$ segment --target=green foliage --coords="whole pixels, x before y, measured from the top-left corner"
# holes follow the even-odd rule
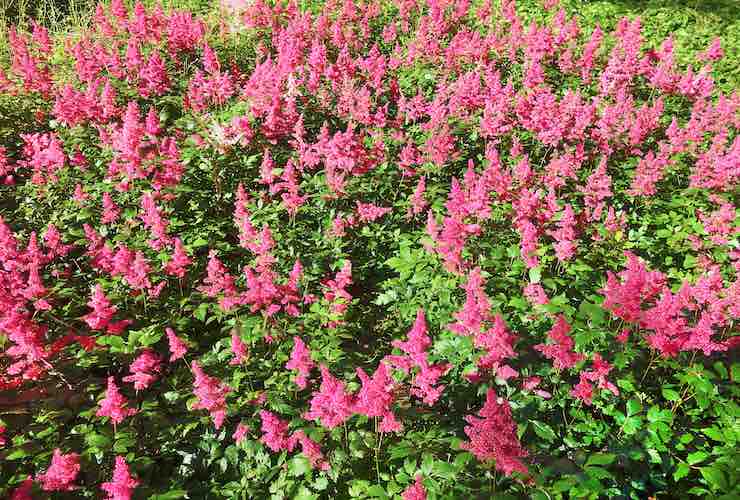
[[[81,151],[90,162],[86,170],[64,166],[53,183],[37,184],[18,173],[18,183],[0,186],[0,215],[25,247],[33,230],[40,238],[50,223],[62,230],[64,243],[76,245],[65,259],[49,264],[42,277],[54,308],[31,313],[55,341],[68,334],[94,336],[98,348],[88,351],[75,342],[64,349],[43,381],[0,392],[0,425],[9,428],[7,445],[0,449],[0,496],[7,495],[28,476],[47,470],[54,448],[79,453],[83,467],[75,490],[52,498],[98,498],[100,484],[111,479],[114,455],[123,456],[141,482],[134,498],[396,499],[421,475],[429,499],[506,498],[735,498],[739,495],[740,365],[733,353],[684,353],[662,358],[644,342],[645,330],[617,318],[604,305],[605,273],[622,271],[625,251],[633,251],[666,275],[674,292],[703,274],[701,259],[711,259],[727,283],[734,278],[738,237],[696,252],[693,239],[708,238],[698,214],[713,211],[707,191],[688,188],[689,160],[680,158],[652,197],[639,199],[625,194],[636,167],[634,157],[610,166],[615,182],[613,205],[625,218],[625,230],[612,231],[600,222],[572,260],[560,263],[554,256],[552,237],[542,236],[538,265],[528,268],[521,257],[519,234],[512,224],[512,200],[497,200],[481,230],[486,236],[466,244],[462,257],[481,268],[492,313],[500,314],[518,338],[515,379],[484,373],[482,384],[474,384],[481,352],[472,338],[453,333],[449,327],[465,303],[465,274],[448,272],[424,227],[423,215],[408,215],[416,179],[405,177],[391,160],[378,164],[370,174],[350,177],[347,198],[333,196],[322,168],[303,170],[299,190],[308,197],[295,216],[259,180],[265,150],[270,150],[279,176],[298,149],[286,136],[275,142],[258,133],[251,141],[226,141],[224,129],[236,118],[251,115],[251,101],[233,99],[199,114],[183,104],[190,80],[201,64],[198,53],[185,53],[177,65],[167,58],[173,86],[165,95],[144,99],[129,82],[115,80],[120,102],[135,100],[144,112],[154,108],[164,129],[177,138],[184,174],[179,184],[163,189],[169,233],[180,237],[193,263],[183,280],[161,272],[172,257],[170,248],[154,249],[141,218],[140,197],[153,189],[149,179],[122,191],[105,175],[115,155],[92,125],[68,127],[48,117],[54,103],[34,93],[0,93],[0,143],[13,163],[24,158],[22,133],[54,132],[63,138],[65,152]],[[356,367],[372,373],[386,355],[401,354],[393,342],[405,339],[420,308],[424,313],[432,340],[428,363],[447,363],[444,396],[429,406],[407,392],[411,375],[396,371],[395,409],[405,426],[401,433],[379,433],[377,418],[355,415],[344,425],[328,430],[303,416],[320,381],[314,369],[310,390],[298,390],[293,372],[285,369],[295,335],[303,339],[317,364],[323,364],[354,393],[361,386]],[[720,91],[733,92],[740,84],[740,6],[730,0],[699,2],[660,0],[562,0],[563,8],[577,16],[585,38],[597,24],[610,31],[623,15],[641,15],[647,47],[657,47],[667,35],[674,35],[678,64],[687,65],[719,35],[727,56],[714,70]],[[212,250],[245,289],[244,268],[256,265],[255,254],[242,247],[233,221],[237,186],[248,192],[251,224],[271,228],[277,280],[282,284],[297,259],[303,266],[299,293],[316,298],[300,304],[300,318],[241,306],[228,311],[201,290]],[[481,462],[464,446],[466,418],[480,410],[488,387],[510,403],[530,474],[502,476],[491,462]],[[139,412],[118,427],[95,415],[109,377],[125,378],[134,359],[148,348],[168,358],[167,327],[173,328],[190,345],[187,359],[165,364],[153,387],[141,392],[121,383],[123,393]],[[204,0],[180,0],[163,4],[201,14],[208,22],[208,41],[222,60],[249,76],[260,59],[257,47],[274,49],[271,34],[260,27],[218,35],[220,14]],[[157,280],[168,284],[156,299],[134,291],[124,278],[91,266],[84,224],[93,225],[112,247],[120,244],[145,253]],[[426,198],[434,214],[445,213],[452,178],[462,179],[469,158],[478,166],[485,163],[484,140],[462,122],[452,131],[463,155],[441,168],[428,161],[418,166],[426,181]],[[319,444],[331,468],[319,471],[300,450],[272,452],[262,440],[260,408],[274,412]],[[207,412],[197,409],[190,362],[197,359],[206,372],[229,386],[227,424],[216,430]],[[567,319],[577,352],[589,356],[572,370],[557,370],[532,347],[545,342],[558,314]],[[450,77],[444,68],[420,62],[395,69],[390,76],[404,97],[434,97],[439,82]],[[63,33],[66,26],[85,26],[80,3],[38,3],[5,10],[10,23],[33,15]],[[133,322],[123,334],[90,331],[84,320],[94,285],[100,285],[121,316]],[[602,353],[614,368],[608,377],[620,394],[600,390],[588,406],[570,393],[597,353]],[[326,112],[318,94],[301,101],[306,136],[316,138],[325,122],[331,133],[348,129],[344,119]],[[349,227],[346,238],[331,237],[334,219],[355,213],[355,200],[393,209],[379,220]],[[347,260],[352,263],[351,299],[330,300],[324,292]],[[368,27],[383,54],[392,54],[394,46],[382,41],[381,28],[398,14],[398,6],[384,1],[381,14]],[[528,131],[517,137],[540,170],[551,153]],[[552,19],[537,0],[520,0],[517,8],[524,21]],[[113,194],[122,214],[117,223],[100,224],[102,194]],[[249,346],[248,361],[232,367],[231,337],[233,332]],[[74,61],[58,46],[59,80],[75,82]],[[687,120],[691,103],[677,96],[668,96],[666,111]],[[423,145],[431,134],[417,123],[403,127],[411,141]],[[534,304],[522,288],[538,283],[549,296],[547,304]],[[231,437],[238,422],[250,426],[250,433],[239,444]],[[501,72],[519,85],[521,68],[501,64]],[[522,386],[522,380],[538,377],[544,396]],[[594,162],[592,158],[571,183],[584,184]],[[500,147],[504,163],[514,163],[508,137]],[[384,144],[396,159],[400,140],[383,136]],[[84,186],[88,204],[71,199],[77,185]],[[634,328],[628,343],[614,342],[624,328]],[[721,339],[736,335],[737,322],[728,322]],[[569,186],[569,202],[581,205],[580,194]],[[320,12],[318,2],[301,2],[301,9]],[[0,331],[0,350],[11,345],[8,334]],[[725,195],[737,206],[738,190]],[[584,96],[596,92],[584,84]],[[573,83],[564,79],[559,92]]]

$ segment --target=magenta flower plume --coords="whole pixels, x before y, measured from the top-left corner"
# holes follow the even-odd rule
[[[140,481],[131,476],[128,464],[122,456],[116,456],[114,470],[112,480],[101,485],[101,489],[107,494],[106,500],[131,500],[133,494],[133,490],[140,484]]]
[[[241,422],[239,422],[235,431],[232,435],[232,439],[234,439],[236,443],[241,443],[246,437],[246,436],[250,430],[249,426],[248,426]]]
[[[158,136],[161,132],[160,120],[155,108],[153,106],[148,109],[147,115],[145,119],[145,131],[148,135],[153,136]]]
[[[224,384],[218,379],[207,375],[202,369],[197,361],[193,361],[191,367],[195,377],[194,386],[194,393],[197,399],[196,403],[193,405],[193,409],[203,409],[209,411],[214,423],[216,430],[220,428],[226,416],[226,396],[232,389]]]
[[[39,474],[35,479],[41,483],[43,491],[70,491],[76,489],[73,484],[80,470],[79,455],[75,453],[66,454],[62,454],[60,448],[54,450],[50,466],[45,473]]]
[[[112,305],[106,296],[100,284],[97,284],[90,300],[87,305],[94,310],[83,317],[84,320],[91,329],[102,331],[108,327],[117,310],[116,306]]]
[[[184,357],[188,350],[188,346],[183,340],[178,337],[172,328],[166,326],[165,330],[168,340],[169,348],[171,355],[169,359],[170,362],[173,362]]]
[[[207,266],[207,276],[203,281],[203,285],[197,289],[209,297],[215,297],[222,293],[229,297],[237,296],[237,290],[234,283],[234,279],[220,260],[216,256],[215,250],[209,253],[209,260]]]
[[[406,489],[402,494],[402,500],[426,500],[427,496],[426,491],[423,485],[423,478],[420,474],[415,477],[415,482]]]
[[[296,385],[301,389],[305,389],[307,386],[308,379],[311,370],[315,365],[311,358],[310,352],[300,337],[294,336],[294,346],[291,354],[291,358],[285,366],[286,369],[295,370],[299,373],[295,378]]]
[[[346,392],[344,383],[333,376],[325,365],[321,365],[322,380],[319,391],[313,392],[310,404],[310,410],[304,414],[304,418],[308,420],[318,420],[322,425],[328,429],[332,429],[340,425],[350,418],[353,412],[354,402],[351,394]]]
[[[554,231],[550,231],[547,233],[557,241],[554,245],[557,258],[562,262],[572,259],[575,253],[576,247],[575,238],[576,240],[576,233],[575,229],[576,223],[575,215],[571,205],[567,204],[564,208],[558,223],[558,229]]]
[[[192,260],[188,255],[184,246],[180,238],[174,238],[174,250],[170,259],[165,266],[164,271],[168,274],[180,278],[184,277],[188,267],[192,264]]]
[[[412,380],[411,394],[421,398],[427,405],[433,405],[441,395],[445,386],[437,384],[440,378],[450,369],[450,365],[441,363],[433,365],[429,363],[427,350],[433,343],[428,335],[426,323],[423,309],[418,309],[414,325],[407,335],[407,341],[393,340],[392,345],[404,352],[404,355],[389,355],[382,361],[408,374],[414,367],[419,368]]]
[[[478,413],[478,417],[470,415],[464,418],[468,423],[464,430],[470,441],[462,443],[461,447],[472,452],[480,462],[495,460],[495,468],[508,476],[514,472],[527,473],[527,469],[521,460],[529,454],[521,445],[516,435],[516,424],[512,418],[511,409],[508,402],[497,397],[494,389],[488,389],[485,405]]]
[[[290,440],[299,444],[300,444],[302,453],[309,461],[312,467],[325,471],[330,469],[330,465],[326,460],[322,452],[319,444],[307,436],[302,430],[298,430],[291,435]]]
[[[411,204],[408,211],[408,216],[415,216],[420,214],[424,212],[428,205],[428,203],[424,197],[426,186],[425,178],[421,177],[418,182],[413,194],[410,199],[411,200]]]
[[[572,338],[568,335],[572,327],[568,324],[563,315],[559,315],[547,337],[553,342],[549,344],[538,344],[534,346],[534,349],[541,353],[547,358],[553,360],[553,365],[557,370],[561,370],[571,368],[584,359],[583,355],[573,351],[575,344]]]
[[[356,371],[361,381],[362,386],[356,398],[353,410],[357,413],[371,417],[378,417],[382,419],[379,428],[380,432],[398,432],[402,430],[403,426],[396,418],[391,408],[395,399],[394,392],[395,385],[384,363],[380,363],[371,379],[359,366]]]
[[[491,315],[491,303],[484,290],[485,281],[481,274],[481,269],[477,267],[470,271],[467,282],[464,287],[466,291],[466,301],[461,310],[455,313],[454,318],[458,321],[447,327],[452,331],[461,335],[472,336],[475,347],[485,350],[484,354],[478,359],[477,364],[479,368],[495,371],[501,378],[508,378],[518,375],[515,371],[502,363],[507,359],[516,357],[514,346],[517,339],[508,329],[501,315]]]
[[[170,80],[168,76],[166,67],[158,51],[153,51],[150,56],[146,64],[141,69],[139,74],[140,78],[139,92],[142,97],[149,97],[153,95],[160,95],[166,92],[170,86]]]
[[[608,390],[615,395],[619,395],[619,391],[617,387],[606,378],[613,367],[602,358],[600,354],[596,353],[592,361],[592,369],[580,373],[579,382],[571,392],[572,396],[580,400],[589,407],[592,403],[592,399],[594,395],[594,388],[593,384],[595,383],[598,389]]]
[[[111,224],[117,221],[120,214],[120,209],[115,203],[109,193],[105,192],[102,196],[103,213],[100,221],[102,225],[103,224]]]
[[[358,217],[361,222],[372,222],[378,220],[393,209],[389,207],[381,207],[371,203],[362,203],[358,201],[356,203],[356,208]]]
[[[131,375],[123,378],[123,382],[133,382],[134,386],[137,391],[145,389],[156,380],[161,369],[161,357],[151,349],[147,349],[133,361],[129,368]]]
[[[334,279],[327,280],[323,283],[326,288],[324,292],[324,299],[330,303],[330,310],[333,314],[340,315],[344,314],[352,298],[351,294],[346,290],[352,283],[352,266],[351,261],[346,260],[343,265],[342,269],[337,273]],[[342,319],[330,322],[329,327],[335,327],[342,323]]]
[[[238,365],[244,362],[248,359],[249,353],[248,347],[242,340],[239,334],[236,329],[232,330],[231,345],[232,353],[234,354],[234,358],[230,362],[231,365]]]
[[[127,404],[127,400],[120,392],[115,382],[114,376],[108,377],[108,382],[105,398],[100,401],[98,410],[95,415],[102,417],[109,417],[112,421],[114,426],[122,422],[126,417],[134,415],[139,411],[132,408],[126,408]]]
[[[295,445],[295,441],[291,440],[288,434],[288,421],[281,419],[276,415],[266,410],[259,411],[262,423],[261,428],[263,435],[260,439],[266,446],[274,452],[278,452],[283,450],[292,451]]]
[[[169,222],[165,216],[156,204],[154,197],[150,194],[144,194],[141,198],[141,203],[142,213],[140,217],[143,222],[145,227],[149,229],[153,237],[149,242],[152,249],[157,250],[161,250],[165,245],[169,245],[173,240],[167,233]]]
[[[421,308],[417,311],[417,315],[413,326],[407,335],[407,341],[400,341],[396,340],[392,341],[392,345],[406,353],[416,362],[421,359],[426,359],[426,352],[432,343],[429,337],[424,312]]]
[[[32,494],[33,488],[33,478],[29,475],[12,493],[9,500],[33,500]]]

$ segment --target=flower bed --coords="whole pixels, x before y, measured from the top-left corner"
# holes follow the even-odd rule
[[[116,1],[97,7],[87,32],[52,36],[40,24],[8,31],[10,55],[0,75],[0,108],[13,122],[0,147],[0,426],[0,493],[15,500],[46,497],[171,498],[566,498],[734,496],[738,491],[738,319],[740,312],[738,196],[740,175],[740,95],[718,89],[715,68],[725,54],[716,38],[687,65],[677,63],[672,39],[648,47],[638,19],[623,18],[613,31],[584,27],[555,1],[544,1],[534,17],[518,12],[514,2],[354,2],[230,4],[228,13],[202,15]]]

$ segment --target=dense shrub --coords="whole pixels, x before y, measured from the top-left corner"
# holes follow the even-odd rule
[[[738,494],[738,330],[740,299],[737,196],[740,173],[740,95],[716,89],[714,68],[725,52],[718,38],[685,65],[676,62],[673,40],[646,47],[639,19],[621,19],[612,32],[583,28],[552,0],[525,18],[512,2],[415,2],[238,3],[215,15],[116,2],[98,7],[88,32],[52,36],[40,25],[8,30],[9,58],[0,77],[4,120],[0,158],[0,391],[0,494],[14,498],[377,498],[626,498],[710,496],[735,499]]]

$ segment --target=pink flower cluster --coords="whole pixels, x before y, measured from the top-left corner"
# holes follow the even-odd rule
[[[192,409],[203,409],[209,411],[214,423],[216,429],[220,429],[226,417],[226,397],[233,389],[223,384],[220,380],[205,373],[197,361],[192,361],[191,368],[195,378],[193,386],[193,392],[197,399]]]
[[[557,318],[553,326],[548,334],[548,339],[553,342],[549,344],[538,344],[534,346],[534,349],[543,354],[546,358],[551,359],[556,370],[562,370],[572,368],[579,362],[586,358],[583,355],[575,352],[574,349],[575,343],[569,335],[571,327],[561,313]]]
[[[740,309],[738,302],[740,291],[740,281],[736,280],[725,286],[718,268],[712,268],[692,285],[685,280],[677,294],[671,291],[665,275],[658,271],[649,271],[644,263],[633,254],[626,251],[627,262],[626,269],[616,276],[608,272],[607,282],[602,291],[604,298],[603,307],[628,323],[634,323],[645,332],[646,342],[664,357],[673,357],[683,351],[701,350],[705,355],[728,350],[731,344],[730,340],[717,340],[716,336],[733,321],[737,320]]]
[[[132,363],[129,368],[131,375],[122,378],[124,382],[133,382],[136,391],[145,389],[151,385],[158,377],[158,375],[161,371],[161,358],[157,353],[150,349],[145,349]]]
[[[579,378],[579,383],[571,390],[571,395],[581,400],[587,405],[591,405],[593,396],[593,383],[596,383],[598,388],[608,390],[616,396],[620,394],[616,386],[607,380],[606,377],[613,367],[602,358],[600,354],[596,353],[592,361],[592,369],[580,373]]]
[[[476,417],[472,415],[465,417],[468,424],[464,430],[470,440],[461,446],[470,451],[481,461],[495,460],[495,468],[507,475],[518,472],[526,475],[527,469],[522,460],[529,455],[520,443],[516,431],[516,424],[513,419],[509,402],[498,397],[493,389],[489,389],[486,396],[486,401]]]
[[[128,403],[127,399],[121,394],[119,389],[115,382],[115,378],[111,376],[107,380],[107,388],[105,396],[99,403],[99,407],[96,413],[97,416],[104,417],[109,417],[115,426],[120,423],[126,418],[139,413],[136,409],[127,407]]]
[[[329,304],[330,312],[334,315],[340,316],[345,313],[352,299],[351,294],[346,290],[352,283],[352,262],[346,259],[343,266],[333,279],[326,279],[323,284],[325,288],[324,294],[324,298]],[[335,328],[344,322],[340,319],[329,321],[328,326],[331,328]]]
[[[296,336],[294,339],[294,344],[290,359],[285,366],[286,369],[298,371],[298,374],[295,378],[296,385],[301,389],[306,389],[308,382],[308,378],[312,369],[316,366],[311,357],[311,353],[310,352],[301,338]]]
[[[43,490],[48,492],[57,491],[71,491],[75,489],[74,482],[80,470],[79,455],[75,453],[66,454],[62,454],[60,448],[54,450],[51,463],[46,472],[37,476],[36,480],[40,482]]]
[[[321,451],[319,444],[310,438],[304,431],[300,430],[293,432],[290,436],[288,433],[288,422],[279,418],[278,416],[266,410],[261,410],[260,415],[262,422],[262,430],[263,434],[261,441],[274,452],[284,451],[292,452],[296,446],[300,444],[302,453],[310,462],[312,466],[321,470],[330,470],[330,465]]]
[[[131,500],[134,490],[141,482],[132,476],[124,457],[116,455],[112,481],[103,483],[100,488],[106,493],[106,500]]]
[[[483,355],[477,359],[477,366],[484,370],[491,370],[498,376],[505,379],[518,376],[517,372],[506,364],[506,360],[517,356],[514,346],[517,337],[509,331],[501,315],[492,315],[491,311],[492,307],[484,289],[485,283],[480,267],[471,270],[464,288],[466,292],[466,300],[461,310],[455,313],[454,317],[458,322],[451,324],[448,328],[459,335],[471,337],[475,346],[485,351]]]
[[[433,343],[428,335],[426,322],[423,309],[419,309],[412,329],[408,332],[406,341],[393,340],[392,345],[406,354],[402,355],[387,355],[383,361],[407,374],[414,368],[418,369],[411,382],[412,386],[410,393],[422,399],[424,403],[431,406],[436,403],[444,390],[445,386],[439,383],[439,379],[447,373],[451,365],[444,363],[430,364],[427,351]]]

